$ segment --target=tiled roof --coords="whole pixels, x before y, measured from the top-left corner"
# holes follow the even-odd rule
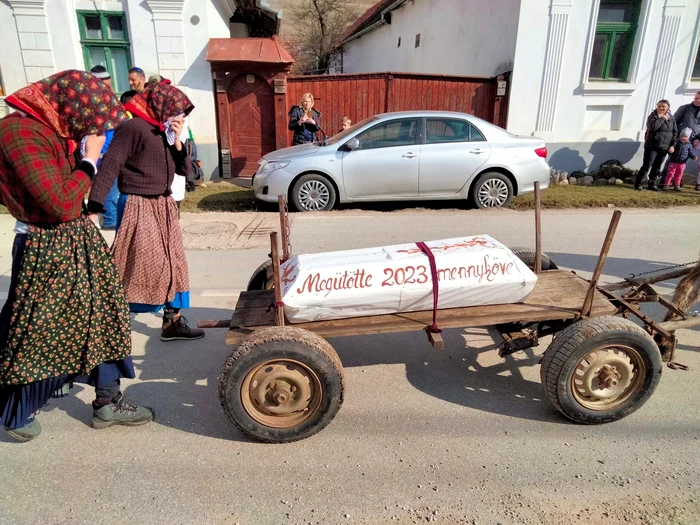
[[[295,60],[280,43],[277,36],[270,38],[213,38],[209,40],[206,56],[206,60],[210,62],[253,62],[270,63],[293,64]]]
[[[391,4],[396,2],[396,0],[381,0],[366,11],[348,28],[343,36],[343,42],[381,19],[382,11],[391,5]]]

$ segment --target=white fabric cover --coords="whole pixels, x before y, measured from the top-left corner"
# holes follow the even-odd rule
[[[286,316],[293,323],[425,310],[433,310],[433,291],[429,259],[414,243],[393,246],[293,256],[281,266],[282,290]],[[438,307],[442,309],[478,305],[515,303],[524,301],[535,285],[537,277],[512,251],[488,235],[425,242],[434,254],[438,272],[439,294]]]

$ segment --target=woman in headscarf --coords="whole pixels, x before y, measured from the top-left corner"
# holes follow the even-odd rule
[[[109,87],[88,73],[77,71],[66,71],[30,85],[7,97],[5,103],[18,111],[0,120],[0,199],[16,220],[27,224],[27,231],[16,236],[13,248],[12,276],[8,298],[0,314],[0,422],[15,439],[27,441],[38,436],[41,430],[36,414],[55,393],[65,393],[73,381],[90,383],[96,390],[92,422],[94,427],[102,428],[116,424],[137,425],[153,420],[152,410],[129,403],[120,391],[120,378],[135,378],[131,356],[131,336],[129,312],[118,274],[107,245],[91,220],[83,212],[83,199],[96,172],[96,165],[104,140],[104,132],[115,127],[123,117],[123,108]],[[74,155],[78,143],[84,139],[84,160],[77,162]]]
[[[161,341],[198,339],[204,336],[204,330],[189,327],[185,318],[180,315],[180,309],[189,308],[189,285],[188,270],[178,218],[178,207],[171,194],[171,187],[175,173],[189,173],[189,162],[185,148],[180,140],[184,119],[195,108],[187,96],[165,79],[156,85],[151,83],[124,106],[134,117],[116,130],[109,149],[103,158],[99,172],[94,181],[88,204],[89,210],[99,212],[114,180],[118,177],[120,196],[118,207],[117,232],[113,246],[113,254],[132,312],[157,312],[164,309]]]

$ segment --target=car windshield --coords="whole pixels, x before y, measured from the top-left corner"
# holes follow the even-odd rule
[[[331,145],[336,144],[343,141],[346,138],[367,124],[378,119],[378,117],[374,116],[373,117],[369,117],[361,121],[333,136],[327,139],[325,145]]]

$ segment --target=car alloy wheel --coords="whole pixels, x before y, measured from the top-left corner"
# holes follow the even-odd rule
[[[508,199],[509,195],[509,190],[504,181],[496,178],[486,179],[480,187],[477,194],[477,198],[481,207],[500,207],[504,205]]]
[[[327,186],[323,182],[316,180],[309,180],[300,187],[298,193],[298,201],[303,208],[304,209],[310,211],[322,210],[328,205],[330,198],[330,192]]]

